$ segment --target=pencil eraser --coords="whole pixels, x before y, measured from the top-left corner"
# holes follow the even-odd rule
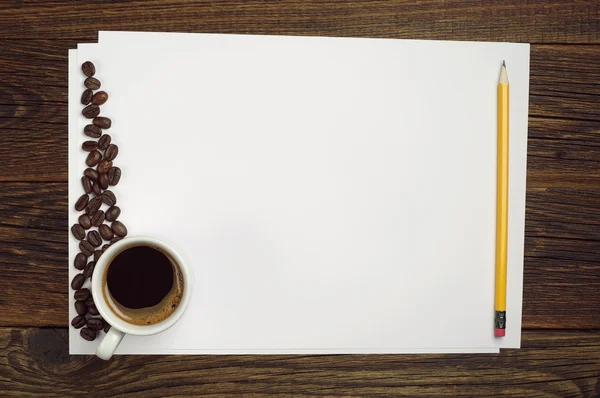
[[[505,335],[505,331],[506,329],[495,328],[495,336],[498,337],[504,337]]]

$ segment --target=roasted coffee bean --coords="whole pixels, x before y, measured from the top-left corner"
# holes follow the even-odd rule
[[[74,306],[78,315],[83,316],[87,314],[88,312],[88,308],[85,304],[84,301],[76,301]]]
[[[85,304],[87,307],[91,307],[90,306],[94,305],[94,303],[93,296],[89,296],[91,297],[86,300],[85,299]]]
[[[100,105],[102,105],[107,102],[108,98],[109,98],[108,94],[104,91],[98,91],[98,92],[94,94],[92,100],[93,104]]]
[[[110,244],[104,244],[102,247],[102,252],[104,252],[112,245]]]
[[[90,315],[99,315],[99,310],[98,312],[97,308],[95,304],[93,304],[87,307],[87,308]]]
[[[91,89],[87,89],[83,91],[81,98],[81,102],[83,105],[87,105],[91,103],[89,102],[92,102],[93,96],[94,95],[92,90]]]
[[[119,221],[114,221],[111,225],[111,227],[114,233],[119,237],[124,237],[126,236],[128,231],[124,224]]]
[[[85,87],[86,87],[93,90],[98,90],[101,86],[101,82],[97,79],[93,77],[89,77],[85,79],[84,83]]]
[[[93,150],[95,151],[90,152],[87,157],[85,163],[90,167],[96,166],[102,159],[102,154],[97,150]]]
[[[91,104],[91,105],[86,106],[82,111],[83,116],[89,119],[93,119],[99,115],[100,113],[100,109],[98,105]]]
[[[102,200],[100,197],[96,197],[90,200],[85,208],[86,213],[92,217],[99,210],[102,204]]]
[[[87,256],[84,256],[86,255],[82,253],[78,253],[75,257],[74,262],[74,267],[79,270],[83,270],[86,265],[87,261]]]
[[[99,228],[99,232],[103,239],[107,241],[109,241],[114,237],[114,233],[111,228],[107,225],[106,224],[102,224]]]
[[[86,320],[85,316],[78,315],[71,321],[71,325],[75,328],[78,329],[86,325]]]
[[[99,177],[99,173],[95,170],[91,168],[87,168],[84,172],[84,175],[88,177],[89,179],[93,181],[97,181],[98,177]]]
[[[95,261],[91,261],[86,265],[84,270],[83,273],[84,278],[90,278],[93,273],[95,266]]]
[[[107,134],[105,134],[101,136],[98,142],[98,148],[101,150],[106,150],[109,145],[110,145],[111,141],[111,136]]]
[[[112,207],[108,208],[105,214],[106,218],[107,221],[112,222],[116,220],[119,216],[121,212],[120,208],[117,206],[110,206]]]
[[[79,247],[82,253],[88,257],[92,255],[94,251],[94,248],[92,244],[85,240],[84,240],[80,242]]]
[[[83,63],[81,67],[82,71],[85,76],[90,77],[94,75],[95,73],[95,67],[93,63],[89,61],[87,61]]]
[[[75,276],[71,282],[71,287],[73,290],[77,290],[81,288],[83,286],[85,279],[81,273],[76,275]]]
[[[104,327],[104,320],[100,318],[91,318],[87,320],[87,327],[93,330],[98,331],[103,329]]]
[[[80,288],[82,289],[78,289],[74,294],[74,299],[78,301],[83,301],[87,299],[91,296],[91,293],[89,289],[85,288]]]
[[[91,230],[87,235],[87,239],[90,244],[95,247],[99,247],[102,243],[102,238],[99,232],[95,230]]]
[[[105,322],[105,326],[103,330],[106,333],[108,333],[109,329],[110,331],[111,325]]]
[[[110,240],[111,244],[113,244],[123,239],[123,237],[117,236],[116,236],[112,239]],[[113,231],[114,233],[114,230]]]
[[[98,116],[93,119],[93,124],[98,127],[102,129],[110,129],[112,122],[110,118],[99,116]]]
[[[109,171],[112,166],[112,161],[106,160],[108,159],[104,159],[98,164],[97,169],[97,171],[101,174],[105,174]]]
[[[100,258],[103,253],[104,252],[100,249],[99,249],[94,252],[93,259],[94,262],[97,262],[99,258]]]
[[[92,192],[92,186],[91,181],[88,176],[83,176],[81,179],[83,190],[88,194]]]
[[[104,211],[100,210],[97,212],[91,217],[92,225],[98,227],[103,224],[103,223],[105,220],[105,215]]]
[[[98,138],[102,136],[102,130],[98,127],[92,124],[89,124],[84,127],[84,134],[92,138]]]
[[[115,186],[119,183],[121,176],[121,170],[120,168],[115,166],[115,167],[110,168],[108,172],[107,173],[109,181],[109,185]]]
[[[117,199],[114,193],[110,190],[107,190],[102,193],[102,201],[109,206],[113,206],[116,204],[117,200]]]
[[[102,191],[99,183],[98,182],[94,182],[92,186],[92,191],[96,197],[100,197],[102,193]]]
[[[85,231],[83,227],[79,224],[75,224],[71,227],[71,231],[73,235],[77,240],[81,240],[84,239],[85,235]]]
[[[80,331],[80,336],[84,339],[88,341],[94,341],[96,337],[96,331],[93,330],[87,327],[83,327]]]
[[[85,195],[80,196],[76,202],[75,207],[76,210],[79,211],[83,210],[87,205],[89,200],[89,196],[87,194],[83,194]]]
[[[97,149],[98,148],[98,144],[97,142],[92,140],[89,140],[82,143],[82,149],[85,151],[90,152]]]
[[[118,153],[118,146],[114,144],[110,144],[106,150],[104,154],[104,157],[108,160],[112,161],[113,160],[117,157]]]
[[[101,189],[106,190],[109,186],[109,179],[107,175],[108,174],[100,174],[99,178],[97,182],[99,185]]]
[[[92,225],[90,217],[86,214],[82,214],[78,219],[80,225],[85,229],[89,229]]]

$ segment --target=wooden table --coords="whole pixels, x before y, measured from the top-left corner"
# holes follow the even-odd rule
[[[26,396],[35,394],[64,397],[73,395],[162,397],[179,395],[368,396],[474,396],[600,396],[600,1],[485,0],[475,1],[268,1],[188,2],[183,0],[94,2],[5,0],[0,5],[0,395]],[[372,37],[532,42],[529,123],[523,331],[523,349],[503,351],[500,355],[249,356],[121,356],[107,363],[93,357],[68,356],[67,221],[67,50],[80,42],[96,42],[98,30],[137,30]]]

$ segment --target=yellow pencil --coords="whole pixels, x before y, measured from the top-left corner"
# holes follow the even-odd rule
[[[495,285],[495,336],[500,337],[505,336],[506,322],[506,299],[507,277],[507,252],[508,218],[508,172],[509,128],[509,85],[505,63],[503,60],[498,85],[498,125],[497,158],[497,196],[496,241],[496,262]]]

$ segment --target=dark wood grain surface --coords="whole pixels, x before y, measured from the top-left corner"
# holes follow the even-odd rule
[[[0,1],[0,396],[76,396],[80,395],[157,397],[189,395],[300,396],[570,396],[600,397],[600,1],[459,1],[232,1],[222,2],[170,0],[156,1],[5,1]],[[124,30],[374,37],[532,42],[531,60],[523,322],[523,350],[505,350],[499,355],[250,356],[121,356],[108,363],[86,356],[69,356],[67,341],[67,239],[67,50],[80,42],[94,42],[101,30]]]

